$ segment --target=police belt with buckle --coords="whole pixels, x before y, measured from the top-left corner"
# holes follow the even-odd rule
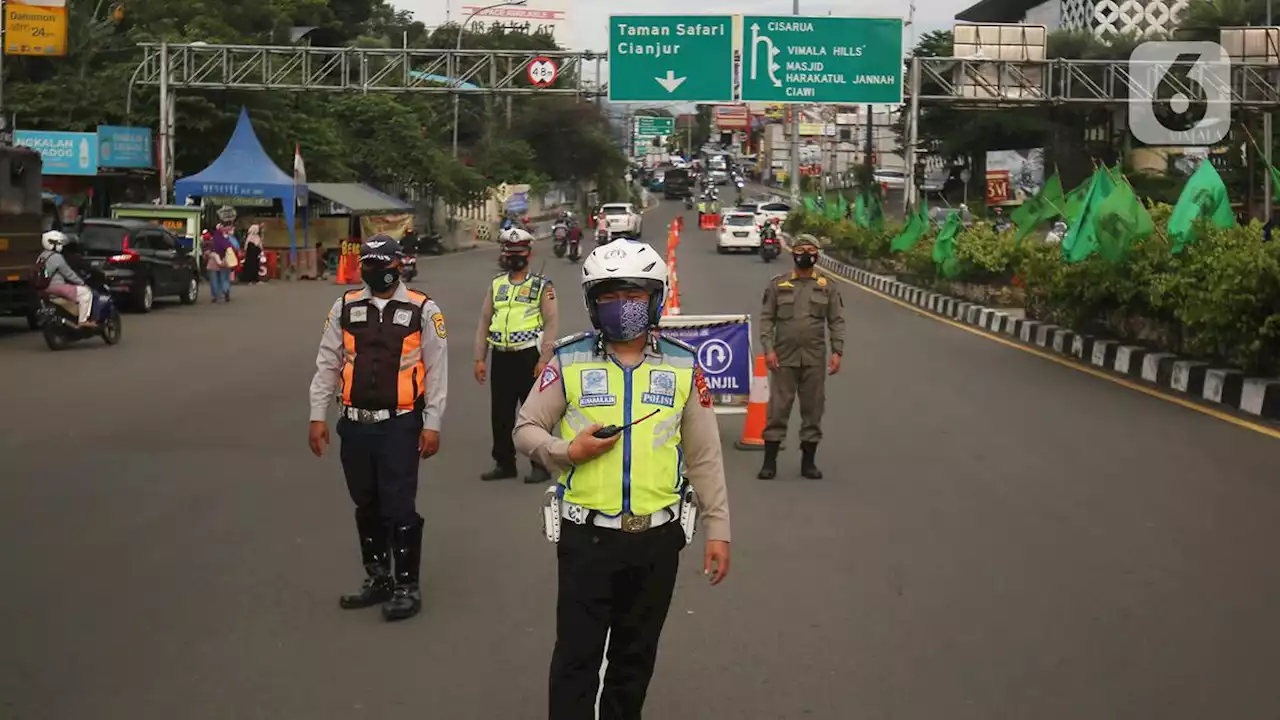
[[[393,418],[413,412],[415,410],[368,410],[356,408],[348,406],[342,406],[340,416],[350,421],[362,424],[370,424],[382,422]]]
[[[581,525],[589,523],[597,527],[622,531],[628,533],[640,533],[666,524],[679,518],[678,504],[659,510],[651,515],[637,516],[630,513],[623,513],[617,516],[611,516],[576,504],[561,500],[560,516],[570,522]]]

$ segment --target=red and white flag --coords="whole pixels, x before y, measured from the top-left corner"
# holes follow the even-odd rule
[[[295,193],[298,205],[303,206],[307,204],[307,194],[304,188],[307,182],[306,177],[305,165],[300,152],[300,144],[295,144],[295,153],[293,165],[293,178],[295,185]]]

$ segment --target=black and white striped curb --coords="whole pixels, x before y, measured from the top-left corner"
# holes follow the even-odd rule
[[[1032,346],[1036,347],[1176,393],[1188,395],[1267,419],[1280,419],[1280,378],[1246,377],[1240,370],[1215,367],[1208,363],[1079,333],[1053,324],[1030,320],[999,310],[914,287],[888,276],[878,275],[839,261],[824,253],[819,260],[819,267],[851,281],[933,313]]]

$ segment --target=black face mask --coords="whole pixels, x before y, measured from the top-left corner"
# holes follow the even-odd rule
[[[373,293],[383,293],[393,288],[400,278],[400,269],[392,267],[379,268],[375,267],[364,267],[361,272],[362,279]]]
[[[524,269],[528,264],[528,258],[522,255],[509,255],[504,257],[504,266],[511,271],[519,271]]]
[[[813,267],[816,263],[816,255],[805,253],[793,253],[793,259],[796,266],[801,269],[808,269]]]

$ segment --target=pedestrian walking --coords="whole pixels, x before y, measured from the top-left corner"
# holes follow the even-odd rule
[[[706,536],[702,570],[714,586],[727,576],[730,565],[730,521],[719,432],[710,392],[692,347],[658,332],[666,290],[666,261],[648,244],[620,241],[596,248],[583,263],[583,293],[594,330],[562,340],[521,412],[514,437],[518,450],[559,473],[544,512],[544,531],[557,544],[558,588],[555,647],[550,670],[550,720],[593,720],[602,661],[608,635],[608,667],[600,697],[600,720],[639,720],[656,661],[659,639],[673,595],[681,549],[691,542],[699,509]]]
[[[760,321],[760,341],[771,373],[766,425],[762,435],[765,453],[758,479],[775,479],[778,450],[787,433],[788,422],[797,394],[800,407],[801,475],[810,479],[820,479],[824,476],[816,464],[816,449],[822,438],[821,422],[825,403],[825,377],[839,372],[843,352],[845,327],[842,298],[836,285],[816,271],[819,245],[812,235],[800,234],[791,243],[795,270],[773,277],[764,292]]]
[[[480,475],[483,482],[517,478],[516,451],[512,438],[518,405],[525,400],[553,353],[558,324],[556,296],[551,280],[529,270],[533,236],[518,226],[504,231],[500,264],[506,270],[493,278],[486,290],[474,343],[474,375],[478,383],[490,382],[492,443],[491,454],[496,466]],[[534,460],[530,474],[523,479],[528,484],[545,483],[551,479],[547,469]]]
[[[260,277],[260,265],[264,247],[261,235],[261,225],[254,224],[249,227],[244,247],[245,258],[240,276],[243,283],[258,284]]]
[[[221,299],[225,302],[230,302],[231,280],[231,273],[239,262],[233,246],[220,225],[212,234],[208,252],[206,252],[206,267],[209,277],[211,302],[216,303]]]
[[[401,255],[397,241],[382,233],[367,239],[361,246],[361,271],[364,287],[344,293],[330,309],[323,332],[310,391],[311,406],[309,444],[316,457],[322,456],[330,440],[325,411],[336,394],[341,404],[337,429],[340,440],[340,457],[352,501],[366,579],[358,592],[340,597],[340,606],[349,609],[369,607],[381,603],[385,620],[399,620],[415,616],[422,606],[419,579],[423,520],[416,510],[419,462],[436,454],[447,393],[447,333],[441,309],[425,294],[408,288],[400,281]]]

